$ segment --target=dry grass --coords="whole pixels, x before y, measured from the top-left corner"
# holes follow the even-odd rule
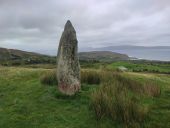
[[[140,99],[136,98],[139,96],[146,95],[153,97],[155,97],[160,96],[161,92],[161,91],[160,87],[156,84],[150,81],[142,83],[138,81],[131,78],[125,77],[122,73],[116,72],[112,72],[106,71],[108,72],[101,72],[101,85],[98,89],[94,90],[91,96],[91,103],[90,107],[94,112],[96,116],[96,119],[99,120],[104,117],[110,118],[111,119],[124,125],[125,128],[136,128],[141,127],[144,121],[148,111],[148,108],[144,106],[140,103]]]
[[[92,84],[100,84],[101,80],[101,73],[99,71],[91,70],[82,70],[81,73],[81,83]],[[56,85],[57,83],[57,77],[56,72],[54,69],[53,71],[49,71],[41,76],[40,80],[42,84],[49,85]]]
[[[146,108],[139,104],[139,100],[134,97],[136,96],[130,95],[128,89],[123,87],[122,83],[118,82],[113,82],[111,85],[106,83],[92,93],[91,98],[91,103],[90,107],[94,112],[96,116],[97,120],[99,120],[104,117],[111,118],[111,119],[124,124],[124,127],[128,127],[131,128],[136,127],[140,127],[140,125],[144,120],[147,110]]]
[[[161,90],[159,86],[156,84],[152,82],[148,81],[144,83],[141,83],[137,81],[132,79],[133,78],[128,78],[122,75],[122,73],[118,72],[106,71],[100,70],[102,71],[90,70],[82,70],[81,73],[81,83],[92,84],[106,84],[104,83],[112,84],[113,82],[117,82],[122,83],[118,86],[122,86],[119,88],[126,88],[134,93],[141,94],[146,94],[149,96],[157,97],[158,96],[161,94]],[[47,73],[43,74],[41,78],[40,79],[41,83],[47,85],[56,85],[57,83],[57,79],[56,72],[55,70],[53,71],[48,71]]]
[[[100,84],[101,80],[101,75],[99,71],[89,70],[82,70],[81,73],[81,83],[92,84]]]
[[[146,95],[154,97],[156,97],[160,96],[161,92],[161,90],[160,86],[159,86],[154,82],[150,81],[144,82],[143,83],[139,82],[138,81],[131,78],[128,78],[124,76],[119,73],[113,73],[113,76],[115,80],[116,82],[116,80],[121,83],[121,86],[125,87],[130,90],[134,93],[140,94],[142,95]]]
[[[143,90],[145,94],[149,96],[156,97],[160,96],[161,92],[161,90],[159,86],[155,83],[151,82],[147,81],[149,82],[146,82],[143,86]]]
[[[42,75],[40,79],[40,82],[45,85],[57,85],[58,82],[57,81],[56,71],[54,69],[53,71],[49,71]]]
[[[141,105],[140,100],[137,98],[139,94],[142,95],[146,95],[154,97],[156,97],[160,95],[161,91],[160,87],[158,86],[154,83],[149,81],[144,83],[138,82],[138,81],[131,78],[125,77],[122,73],[118,72],[107,71],[101,70],[82,70],[81,73],[81,83],[92,84],[100,84],[100,85],[97,89],[93,91],[90,97],[91,97],[91,102],[90,107],[94,112],[96,116],[96,119],[99,120],[103,118],[104,117],[109,118],[121,124],[126,128],[136,128],[140,127],[144,120],[148,110],[145,106]],[[57,84],[56,73],[55,71],[52,71],[45,74],[41,77],[41,81],[43,84],[47,84],[52,85]]]

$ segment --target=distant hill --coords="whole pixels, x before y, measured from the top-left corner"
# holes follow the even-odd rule
[[[92,51],[90,52],[80,52],[79,55],[80,60],[93,60],[104,61],[108,61],[123,60],[127,60],[131,59],[127,56],[129,55],[117,53],[108,51]]]
[[[45,55],[37,53],[29,52],[13,49],[0,48],[0,62],[1,64],[4,63],[6,64],[7,62],[10,63],[15,63],[16,65],[20,63],[28,64],[39,63],[55,63],[56,61],[56,57],[52,56]],[[80,52],[79,55],[80,60],[84,60],[87,61],[91,60],[102,61],[108,61],[123,60],[127,60],[130,58],[127,55],[113,52],[105,51],[93,51],[91,52]]]
[[[36,53],[23,51],[19,50],[13,49],[0,48],[0,60],[9,60],[24,59],[32,59],[30,58],[35,59],[41,57],[47,57],[47,55],[44,55]]]
[[[29,52],[13,49],[0,48],[0,64],[8,65],[12,64],[13,65],[18,65],[22,63],[25,64],[43,63],[48,63],[52,61],[54,61],[54,57],[49,56],[40,54],[38,53]]]
[[[170,46],[137,46],[127,45],[123,45],[121,46],[113,46],[97,48],[93,48],[90,50],[101,51],[110,51],[118,53],[126,54],[131,57],[134,57],[140,59],[151,60],[166,61],[170,61],[170,54],[169,56],[170,50]]]

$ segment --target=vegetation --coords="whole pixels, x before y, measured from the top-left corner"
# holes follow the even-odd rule
[[[127,68],[129,71],[138,72],[144,72],[159,73],[163,73],[170,74],[170,63],[168,62],[156,62],[152,61],[154,62],[150,61],[118,61],[120,62],[115,62],[107,66],[107,68],[111,69],[114,70],[112,69],[116,69],[120,66],[123,66]]]
[[[100,84],[101,80],[101,75],[99,71],[91,70],[82,70],[81,73],[81,83],[90,84]]]
[[[118,124],[123,124],[124,127],[132,128],[133,127],[140,127],[142,122],[144,121],[144,118],[147,112],[145,108],[143,107],[138,103],[139,101],[135,96],[131,96],[126,88],[121,88],[119,87],[121,83],[113,83],[112,85],[106,84],[102,86],[98,89],[93,92],[91,96],[92,101],[91,106],[92,110],[94,110],[95,114],[97,119],[100,119],[106,117],[113,120],[114,121],[120,123]]]
[[[84,84],[93,84],[98,85],[102,83],[103,84],[110,82],[110,83],[115,84],[115,81],[119,83],[120,83],[119,88],[125,88],[133,92],[134,93],[143,94],[154,97],[158,96],[161,94],[161,90],[159,86],[156,83],[148,81],[144,81],[141,83],[137,81],[130,78],[124,76],[118,72],[105,71],[101,70],[96,70],[86,69],[81,71],[81,83]],[[41,83],[45,85],[55,85],[56,87],[57,83],[56,70],[50,70],[43,74],[40,78]]]
[[[169,110],[170,102],[169,100],[170,96],[170,79],[169,75],[163,74],[124,72],[113,72],[111,64],[95,62],[94,67],[83,69],[81,74],[82,88],[81,92],[71,97],[62,95],[56,88],[57,80],[56,82],[55,72],[51,69],[43,68],[43,64],[34,68],[26,67],[28,68],[20,67],[0,67],[0,127],[7,128],[30,128],[34,127],[49,128],[54,128],[56,127],[63,128],[67,127],[72,128],[80,128],[78,127],[87,128],[108,128],[113,127],[118,128],[125,127],[132,128],[134,127],[153,128],[157,127],[162,128],[170,128],[170,114]],[[44,86],[40,83],[43,83],[54,86]]]
[[[100,84],[101,79],[101,75],[99,71],[91,70],[82,70],[81,73],[81,83],[88,84]],[[49,71],[43,74],[40,78],[41,83],[45,85],[57,85],[57,83],[56,70],[51,70],[53,71]]]
[[[0,65],[7,66],[21,66],[36,64],[56,64],[56,57],[44,55],[36,53],[23,51],[19,50],[13,49],[0,48]],[[79,53],[79,57],[81,61],[92,62],[90,61],[99,62],[111,62],[117,60],[129,60],[129,58],[127,55],[118,53],[103,51],[94,51],[92,52],[83,52]]]
[[[57,85],[57,82],[56,71],[54,70],[47,72],[42,75],[40,79],[41,83],[47,85]]]
[[[36,53],[29,52],[18,50],[10,49],[0,48],[0,65],[7,66],[17,66],[22,65],[37,64],[48,63],[48,64],[53,63],[57,62],[56,61],[55,57],[53,57],[49,56]]]
[[[127,56],[129,55],[117,53],[108,51],[93,51],[91,52],[83,52],[79,53],[80,60],[84,60],[88,61],[90,60],[94,60],[102,62],[110,62],[120,60],[118,61],[123,60],[127,60],[131,59]]]
[[[138,101],[142,101],[143,96],[146,94],[149,96],[154,97],[160,96],[160,87],[152,83],[148,82],[144,85],[137,81],[130,78],[127,78],[121,74],[117,73],[104,73],[103,79],[105,79],[108,81],[103,81],[101,86],[94,91],[91,96],[91,107],[92,109],[95,113],[96,117],[98,120],[104,117],[106,117],[113,120],[113,121],[120,122],[125,127],[131,128],[135,127],[140,127],[142,126],[148,111],[148,108]],[[113,77],[108,79],[108,75],[112,76]]]

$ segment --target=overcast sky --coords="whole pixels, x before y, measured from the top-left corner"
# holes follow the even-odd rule
[[[79,43],[79,49],[84,50],[90,47],[100,47],[120,45],[131,45],[154,46],[160,46],[166,45],[170,46],[170,0],[0,0],[0,47],[15,48],[23,50],[34,51],[44,53],[52,54],[56,54],[56,52],[61,34],[65,23],[68,19],[70,19],[76,30]]]

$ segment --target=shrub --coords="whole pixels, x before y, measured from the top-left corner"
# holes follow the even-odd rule
[[[40,77],[40,82],[45,85],[57,85],[57,82],[56,71],[52,71],[48,72],[42,75],[41,79]]]
[[[122,83],[118,82],[114,82],[111,84],[106,83],[103,85],[98,89],[94,90],[91,96],[91,102],[90,107],[94,112],[95,114],[97,119],[99,120],[103,117],[111,118],[113,120],[124,124],[125,127],[131,127],[129,128],[136,127],[140,127],[140,123],[142,123],[146,114],[146,109],[139,104],[139,100],[133,95],[130,94],[127,88],[123,87]]]

